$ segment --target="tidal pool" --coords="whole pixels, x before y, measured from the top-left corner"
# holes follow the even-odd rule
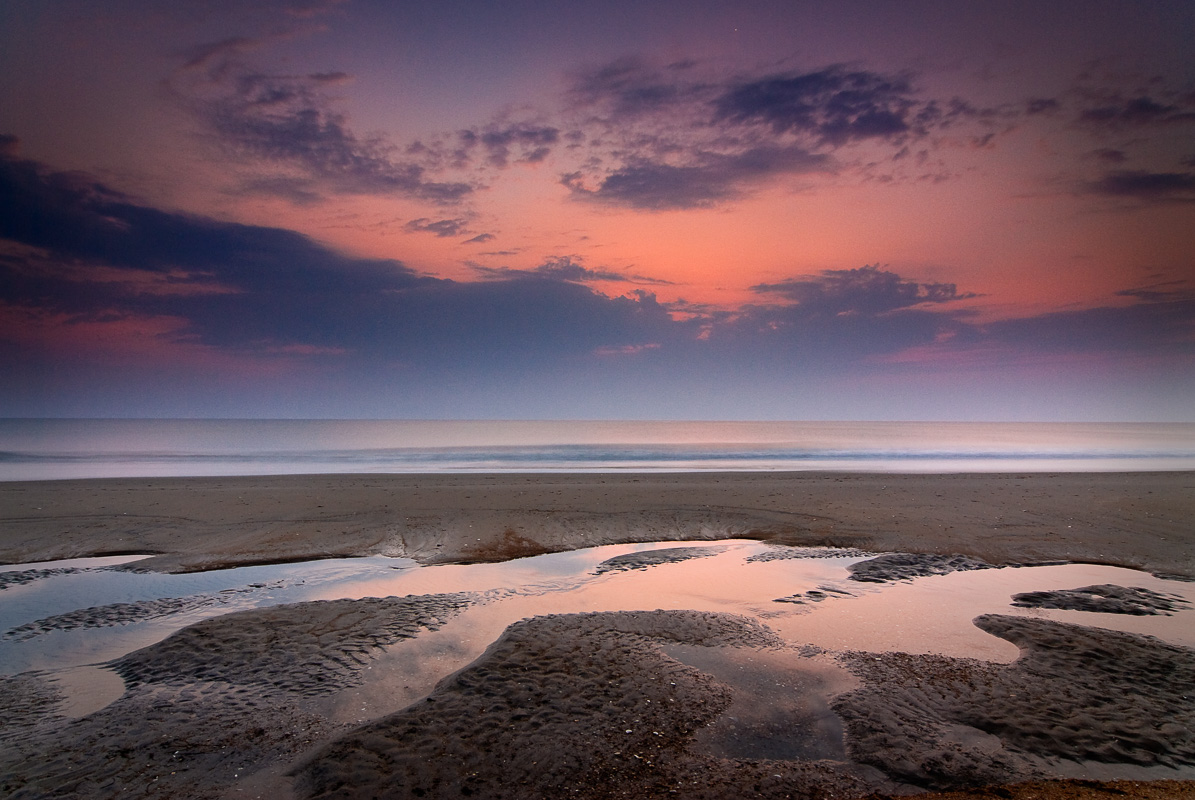
[[[394,711],[428,694],[438,681],[473,661],[514,621],[533,616],[594,611],[685,609],[740,614],[759,620],[803,652],[855,650],[930,653],[1008,663],[1017,657],[1017,647],[974,626],[970,621],[982,613],[1019,615],[1152,635],[1174,644],[1195,647],[1195,584],[1163,579],[1130,569],[1079,564],[975,570],[883,583],[852,581],[849,566],[872,557],[854,552],[812,548],[788,549],[745,539],[604,546],[492,564],[420,566],[412,560],[379,557],[327,560],[176,575],[136,571],[136,556],[0,567],[0,676],[31,670],[46,671],[68,698],[62,714],[76,717],[98,710],[124,692],[120,679],[102,665],[200,620],[234,611],[305,601],[467,592],[474,602],[439,629],[392,645],[369,665],[365,683],[321,701],[322,711],[338,721],[358,721]],[[1147,590],[1174,598],[1173,613],[1145,616],[1012,606],[1012,595],[1106,584]],[[792,678],[833,684],[839,679],[829,667],[823,675]],[[682,661],[706,657],[681,650],[672,655]],[[711,662],[706,669],[730,669]],[[733,667],[750,674],[749,664]]]

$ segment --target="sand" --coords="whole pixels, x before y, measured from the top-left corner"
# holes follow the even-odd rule
[[[360,683],[389,645],[429,635],[472,602],[468,594],[298,603],[213,617],[109,664],[126,682],[123,697],[77,720],[64,714],[60,689],[47,672],[29,672],[0,681],[0,795],[16,797],[544,797],[876,797],[935,789],[950,798],[1195,797],[1195,768],[1195,652],[1143,636],[1047,621],[986,614],[974,623],[1022,649],[1012,664],[899,653],[827,652],[783,645],[765,626],[746,618],[681,610],[541,616],[512,625],[480,658],[401,710],[362,722],[337,720],[324,701]],[[857,566],[855,581],[882,581],[1015,564],[1087,560],[1195,579],[1195,473],[908,476],[788,474],[472,476],[340,476],[0,483],[0,561],[18,563],[102,554],[155,553],[136,567],[176,572],[322,557],[381,554],[435,563],[494,560],[606,543],[751,537],[788,545],[774,557],[817,557],[819,546],[894,554]],[[1114,586],[1087,586],[1024,602],[1123,613],[1169,613],[1172,599]],[[703,554],[681,547],[606,564],[606,570],[643,569]],[[136,619],[171,609],[129,607],[104,612]],[[88,621],[46,621],[47,630]]]
[[[353,475],[0,483],[0,563],[19,563],[101,554],[156,553],[143,567],[166,571],[202,570],[232,565],[372,554],[410,557],[424,563],[496,560],[619,542],[738,538],[760,538],[793,545],[825,545],[874,551],[972,555],[993,564],[1070,561],[1114,564],[1195,578],[1195,472],[1107,474],[872,475],[799,473],[600,475]]]

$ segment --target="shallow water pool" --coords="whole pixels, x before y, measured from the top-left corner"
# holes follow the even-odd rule
[[[870,556],[831,549],[791,549],[745,540],[604,546],[492,564],[420,566],[412,560],[379,557],[327,560],[176,575],[136,571],[136,557],[12,565],[0,570],[0,676],[33,669],[52,671],[69,700],[68,715],[86,714],[119,696],[121,685],[102,665],[200,620],[236,611],[302,601],[465,592],[474,598],[470,607],[437,630],[396,644],[375,661],[361,691],[375,697],[386,694],[395,709],[426,694],[440,679],[476,659],[512,622],[531,616],[592,611],[684,609],[742,614],[764,622],[790,644],[827,650],[902,651],[1009,662],[1017,656],[1017,647],[974,626],[970,621],[982,613],[1023,615],[1152,635],[1174,644],[1195,647],[1195,584],[1157,578],[1132,569],[1080,564],[976,570],[884,583],[852,581],[849,567]],[[1146,616],[1013,607],[1012,594],[1073,589],[1095,584],[1135,587],[1173,597],[1176,609],[1169,615]],[[337,718],[351,718],[352,698],[341,698],[332,711]]]

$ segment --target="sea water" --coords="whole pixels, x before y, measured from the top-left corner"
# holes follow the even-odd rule
[[[0,419],[0,481],[82,478],[357,473],[703,471],[778,471],[811,470],[941,473],[1031,471],[1151,471],[1195,469],[1195,423],[1008,423],[836,422],[270,420],[268,420]]]

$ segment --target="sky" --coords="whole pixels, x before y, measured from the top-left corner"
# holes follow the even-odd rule
[[[1045,2],[592,0],[584,3],[349,0],[54,0],[6,0],[0,7],[0,417],[247,417],[332,418],[1195,421],[1195,5],[1186,0]]]

